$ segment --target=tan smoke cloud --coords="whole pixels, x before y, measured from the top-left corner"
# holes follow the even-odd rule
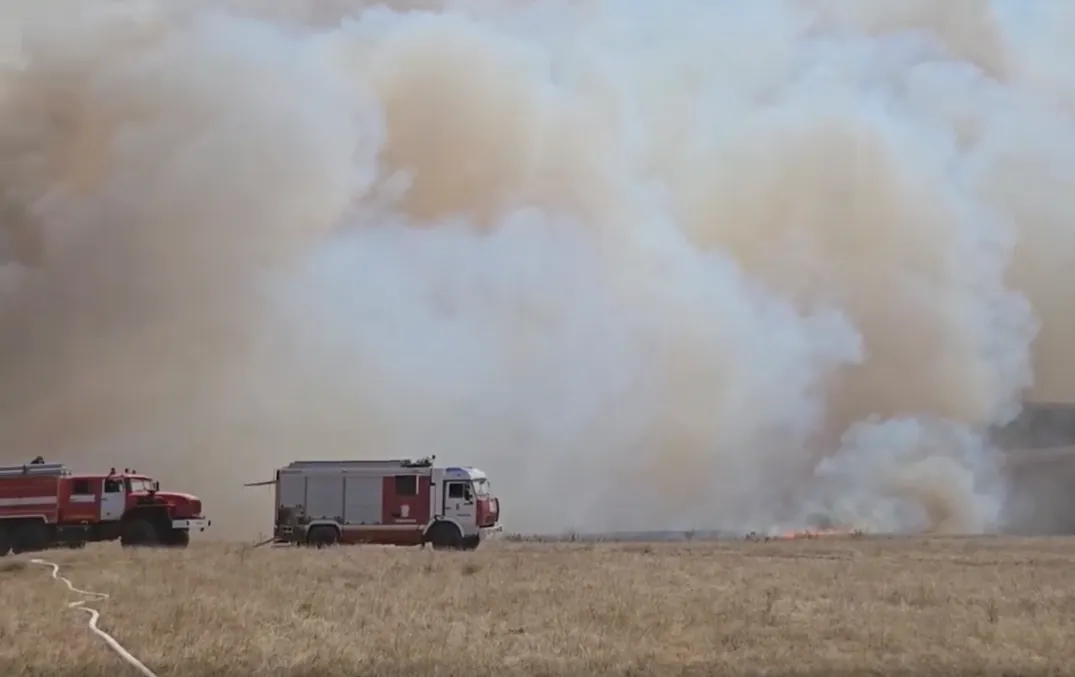
[[[39,454],[84,468],[131,465],[205,498],[219,536],[250,535],[272,523],[263,494],[240,487],[294,458],[426,455],[486,468],[516,529],[763,528],[820,514],[884,530],[988,531],[1003,526],[1006,491],[997,457],[978,433],[1013,416],[1022,396],[1075,401],[1075,380],[1063,352],[1075,336],[1070,291],[1057,282],[1075,256],[1075,207],[1065,194],[1075,161],[1075,77],[1057,63],[1070,63],[1075,11],[1033,3],[813,0],[715,4],[675,1],[647,8],[597,2],[195,2],[87,0],[61,16],[27,0],[4,0],[0,58],[0,246],[12,261],[0,267],[0,450],[12,462]]]

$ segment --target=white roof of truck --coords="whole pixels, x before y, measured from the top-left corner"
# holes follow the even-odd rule
[[[434,469],[433,459],[414,460],[410,459],[367,459],[365,460],[313,460],[295,461],[280,469],[281,472],[344,472],[348,471],[393,474],[405,474],[413,472],[428,472]],[[447,479],[467,479],[472,480],[485,479],[486,475],[482,470],[469,466],[451,466],[442,468]]]
[[[487,474],[476,468],[468,466],[454,466],[444,468],[446,478],[451,479],[468,479],[472,480],[485,479]]]
[[[346,468],[363,469],[376,469],[383,468],[387,469],[410,468],[429,468],[431,464],[414,461],[410,459],[369,459],[365,460],[304,460],[294,461],[284,468],[289,469],[342,469]]]

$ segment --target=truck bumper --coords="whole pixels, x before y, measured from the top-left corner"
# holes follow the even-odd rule
[[[499,524],[489,527],[484,527],[479,530],[479,536],[481,540],[486,540],[495,537],[503,532],[503,526]]]
[[[277,525],[274,529],[274,542],[279,543],[290,543],[299,542],[305,540],[305,532],[303,529],[289,525]]]
[[[464,537],[463,542],[464,549],[471,550],[477,548],[481,543],[491,539],[495,539],[499,533],[504,530],[500,524],[492,526],[479,528],[476,533],[469,536]]]
[[[192,519],[177,519],[172,521],[172,529],[185,530],[191,532],[201,532],[208,528],[211,524],[211,520],[200,518]]]

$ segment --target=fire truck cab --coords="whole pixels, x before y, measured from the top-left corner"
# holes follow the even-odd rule
[[[416,461],[405,459],[330,461],[296,461],[277,470],[273,480],[246,486],[275,485],[274,542],[322,547],[339,543],[362,543],[404,545],[431,545],[435,548],[474,549],[487,537],[501,531],[499,500],[491,495],[488,478],[482,470],[471,467],[437,467],[432,457]]]
[[[76,474],[60,463],[47,463],[40,457],[25,465],[0,466],[0,555],[36,551],[59,546],[78,548],[87,543],[119,539],[124,546],[163,546],[184,547],[188,545],[191,532],[204,531],[211,523],[202,516],[201,500],[190,494],[160,491],[159,483],[150,477],[128,469],[117,473],[114,468],[108,474]]]

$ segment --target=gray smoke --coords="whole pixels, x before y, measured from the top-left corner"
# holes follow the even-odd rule
[[[8,461],[42,455],[87,468],[131,465],[205,498],[218,535],[245,535],[272,523],[264,493],[240,487],[292,459],[428,455],[487,469],[513,529],[769,528],[824,517],[873,529],[981,532],[1002,527],[1007,490],[997,454],[980,433],[1013,417],[1023,396],[1075,400],[1066,351],[1075,337],[1071,288],[1057,282],[1075,258],[1075,204],[1067,198],[1075,147],[1075,7],[1042,1],[792,0],[743,3],[477,2],[212,2],[86,0],[60,14],[29,0],[1,1],[0,194],[6,252],[16,261],[0,267],[0,448]]]

